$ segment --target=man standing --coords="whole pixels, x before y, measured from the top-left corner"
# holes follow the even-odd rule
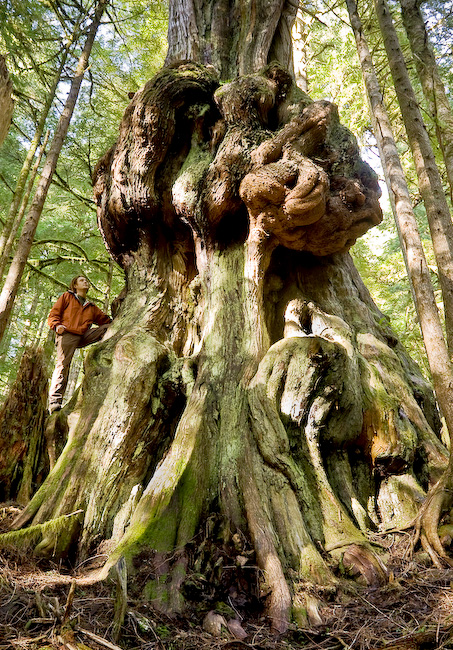
[[[68,380],[70,366],[75,350],[86,346],[99,340],[103,337],[112,319],[86,298],[90,283],[85,276],[76,276],[71,282],[68,291],[62,294],[52,308],[48,318],[48,326],[56,331],[56,337],[57,359],[51,382],[49,394],[49,409],[50,413],[61,409],[62,403]],[[93,323],[100,327],[91,329]]]

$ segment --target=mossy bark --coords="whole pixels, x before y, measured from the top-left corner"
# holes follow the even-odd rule
[[[276,66],[224,86],[214,95],[217,83],[211,69],[185,64],[162,72],[135,96],[121,124],[119,141],[99,164],[94,181],[100,222],[109,250],[125,269],[127,282],[124,300],[105,340],[93,347],[86,360],[85,377],[70,423],[68,443],[48,478],[14,525],[39,524],[82,509],[80,534],[71,541],[80,561],[100,551],[107,555],[103,576],[124,556],[130,576],[138,576],[144,556],[150,568],[143,593],[169,613],[183,612],[190,574],[200,568],[196,552],[190,552],[202,528],[213,547],[236,548],[239,539],[248,547],[260,570],[259,589],[274,630],[285,631],[292,614],[301,622],[314,604],[303,592],[307,581],[335,589],[342,565],[373,586],[385,581],[385,571],[367,537],[367,530],[406,525],[431,481],[440,476],[448,457],[437,436],[439,426],[431,390],[371,300],[346,251],[357,237],[380,219],[377,178],[359,156],[354,138],[339,123],[335,108],[326,102],[314,103],[293,88],[289,76]],[[207,523],[215,518],[222,523],[215,534]]]

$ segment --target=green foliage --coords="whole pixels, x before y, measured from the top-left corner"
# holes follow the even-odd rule
[[[29,262],[15,306],[9,329],[0,347],[0,399],[14,377],[25,342],[44,342],[48,331],[45,321],[51,305],[67,286],[71,278],[79,273],[86,273],[93,284],[90,295],[103,309],[106,299],[112,301],[124,284],[122,270],[115,265],[111,276],[111,261],[97,227],[95,206],[92,197],[91,177],[97,161],[116,140],[120,120],[129,102],[128,92],[134,92],[150,78],[163,63],[166,47],[167,14],[165,3],[127,0],[115,0],[109,7],[91,55],[89,69],[85,76],[76,108],[38,228]],[[0,152],[0,221],[4,223],[20,171],[36,127],[50,84],[60,64],[63,46],[73,37],[70,55],[62,74],[55,101],[46,123],[52,137],[86,33],[92,18],[93,4],[87,0],[77,4],[67,0],[56,4],[31,0],[8,0],[0,5],[0,52],[5,56],[14,88],[15,108],[12,127]]]
[[[307,69],[308,85],[308,93],[314,99],[326,99],[335,103],[338,107],[341,121],[352,130],[359,140],[371,129],[362,77],[353,34],[347,22],[347,13],[345,7],[338,7],[338,13],[328,12],[323,2],[318,2],[317,14],[318,19],[312,23],[308,36],[307,43],[309,56]]]

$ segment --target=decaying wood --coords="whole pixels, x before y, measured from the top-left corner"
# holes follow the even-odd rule
[[[31,496],[41,484],[49,471],[49,460],[44,436],[46,416],[47,394],[47,370],[41,348],[27,348],[22,356],[17,376],[4,403],[0,412],[0,502],[12,500],[24,505],[28,502]]]

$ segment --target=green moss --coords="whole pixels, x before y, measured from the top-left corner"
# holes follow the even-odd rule
[[[216,602],[214,609],[216,613],[224,616],[228,618],[232,618],[233,619],[237,617],[237,615],[234,609],[233,609],[225,603],[223,602],[218,602],[217,604]]]
[[[157,635],[162,639],[168,639],[173,633],[167,626],[163,625],[158,625],[155,630]]]
[[[0,535],[0,548],[9,548],[24,552],[30,549],[36,554],[47,557],[59,557],[67,551],[72,541],[79,530],[83,515],[83,511],[78,511],[69,515],[65,515],[47,522],[16,531],[11,532]]]
[[[306,608],[300,604],[293,604],[292,611],[291,613],[292,619],[298,627],[307,629],[309,627],[309,623],[308,616]]]
[[[146,600],[150,601],[154,601],[158,600],[161,604],[168,604],[170,599],[168,591],[166,587],[166,583],[168,580],[168,574],[162,574],[158,580],[151,580],[146,583],[144,590],[144,595]]]
[[[178,537],[177,542],[180,547],[186,544],[196,533],[199,522],[201,509],[203,502],[203,497],[200,496],[199,487],[202,478],[189,466],[184,473],[182,480],[179,486],[180,500],[183,505],[181,509],[182,514],[178,529]]]
[[[200,146],[192,142],[192,146],[188,155],[186,158],[178,176],[178,179],[184,178],[186,184],[190,178],[191,185],[196,185],[201,179],[205,171],[208,167],[212,160],[212,155]]]
[[[360,373],[362,378],[362,388],[363,404],[365,409],[369,408],[374,405],[378,405],[383,410],[389,410],[397,408],[400,403],[396,395],[390,395],[383,385],[380,372],[370,363],[361,356],[357,356],[360,369]],[[379,363],[386,361],[379,357]]]

